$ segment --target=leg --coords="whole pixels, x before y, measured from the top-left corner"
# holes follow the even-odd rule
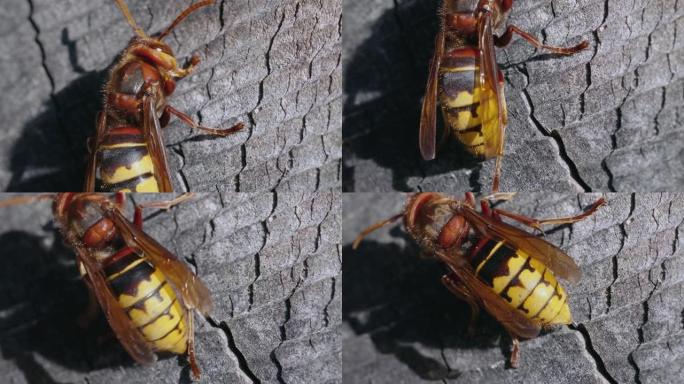
[[[186,312],[188,321],[188,342],[187,352],[188,358],[193,376],[198,381],[200,377],[200,370],[197,363],[195,356],[194,343],[194,313],[191,309]]]
[[[490,205],[488,200],[484,199],[483,198],[480,202],[482,214],[487,217],[493,217],[493,213]]]
[[[466,192],[465,195],[465,200],[467,204],[468,205],[473,208],[475,207],[475,203],[476,203],[474,195],[472,192]]]
[[[571,55],[586,49],[589,45],[587,41],[583,41],[575,46],[571,47],[561,47],[546,45],[542,44],[537,38],[513,25],[509,25],[504,33],[500,36],[494,36],[495,46],[502,47],[508,45],[512,38],[513,33],[517,34],[520,36],[532,45],[539,49],[545,49],[557,54],[564,55]]]
[[[481,200],[486,200],[491,202],[508,201],[512,200],[513,198],[517,193],[518,192],[496,192],[498,193],[493,193],[489,195],[482,197]]]
[[[167,111],[171,114],[176,115],[179,119],[192,128],[200,130],[208,134],[223,137],[227,136],[244,128],[244,123],[239,123],[230,128],[226,129],[221,129],[209,128],[201,126],[194,121],[191,117],[184,113],[168,105],[167,105],[165,109],[165,114]]]
[[[121,210],[124,208],[126,199],[126,196],[124,192],[117,192],[115,198],[115,203],[117,207]]]
[[[148,202],[140,204],[135,207],[134,220],[134,224],[137,228],[142,229],[143,220],[142,215],[143,209],[148,208],[154,208],[167,210],[171,208],[176,205],[180,204],[194,197],[194,193],[185,193],[171,200],[159,201]]]
[[[465,285],[461,284],[453,273],[450,273],[442,277],[442,283],[458,298],[466,302],[470,306],[471,312],[471,318],[468,327],[468,335],[471,336],[474,334],[475,325],[479,315],[480,306],[476,297],[469,291]]]
[[[511,368],[517,368],[519,359],[520,349],[519,342],[518,338],[512,335],[511,334],[512,341],[512,345],[511,354],[509,362]]]
[[[602,206],[606,204],[605,199],[601,198],[592,204],[589,208],[579,215],[568,217],[545,219],[537,219],[531,218],[518,214],[499,209],[493,209],[494,214],[507,217],[530,227],[541,231],[541,225],[553,225],[568,224],[578,222],[592,215]]]
[[[497,193],[499,189],[499,183],[500,175],[501,163],[502,155],[497,155],[495,161],[495,169],[492,184],[492,191],[493,193]]]

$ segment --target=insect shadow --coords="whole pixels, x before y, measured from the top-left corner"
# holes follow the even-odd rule
[[[43,361],[47,360],[74,372],[87,372],[92,370],[133,364],[110,330],[104,317],[100,315],[86,327],[78,326],[78,318],[88,304],[87,288],[79,276],[73,251],[63,243],[54,228],[55,240],[52,246],[45,246],[45,238],[21,231],[11,231],[0,234],[0,251],[3,256],[0,261],[0,313],[8,314],[0,318],[0,353],[4,360],[13,361],[29,383],[56,383],[61,381],[52,377],[46,369]]]
[[[416,189],[407,183],[408,178],[444,174],[461,169],[469,169],[475,171],[459,185],[453,185],[454,190],[481,190],[477,182],[481,161],[469,154],[462,145],[452,138],[440,147],[436,160],[423,162],[418,149],[418,137],[421,105],[428,74],[428,64],[434,50],[434,38],[437,32],[437,8],[439,2],[429,1],[403,1],[400,7],[387,10],[372,27],[371,35],[356,48],[350,55],[344,71],[344,91],[347,96],[343,109],[344,158],[370,159],[392,173],[393,190],[406,190]],[[353,191],[355,171],[346,164],[344,168],[344,191]],[[441,116],[438,116],[437,142],[441,137]]]
[[[94,134],[97,113],[101,108],[101,89],[107,74],[107,70],[87,72],[73,81],[63,89],[52,96],[47,96],[43,111],[25,124],[20,137],[12,149],[10,157],[10,168],[12,175],[6,191],[15,192],[77,191],[82,190],[87,158],[87,138]]]
[[[370,240],[364,240],[355,252],[349,244],[344,247],[345,260],[343,264],[343,295],[344,299],[343,319],[357,335],[368,334],[376,349],[383,354],[392,354],[424,380],[438,380],[458,377],[467,369],[473,369],[483,364],[482,359],[502,361],[508,357],[508,341],[502,328],[494,319],[481,310],[473,335],[469,335],[467,331],[470,320],[470,310],[468,305],[454,297],[440,282],[440,278],[447,271],[441,263],[420,257],[418,248],[412,245],[402,248],[395,244],[383,244]],[[454,354],[464,350],[469,352],[458,358],[457,366],[451,366],[456,359]],[[406,237],[399,228],[389,231],[393,235]],[[345,355],[355,355],[355,351],[345,349]],[[477,354],[467,350],[480,350]]]

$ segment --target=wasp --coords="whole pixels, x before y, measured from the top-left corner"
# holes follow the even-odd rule
[[[434,160],[436,152],[436,105],[439,101],[446,127],[443,132],[442,142],[454,134],[472,155],[485,159],[496,157],[495,169],[491,191],[498,192],[501,158],[504,153],[504,142],[507,113],[504,95],[504,77],[497,65],[494,46],[503,47],[510,43],[513,34],[517,34],[537,48],[542,48],[561,55],[571,55],[588,47],[588,42],[584,41],[573,47],[556,47],[543,44],[533,36],[513,25],[505,25],[514,0],[443,0],[439,13],[441,21],[440,28],[435,40],[435,48],[429,67],[429,74],[422,106],[420,123],[419,144],[421,154],[424,160]]]
[[[110,71],[108,80],[104,88],[104,106],[97,119],[96,136],[89,141],[90,154],[85,185],[85,190],[89,192],[97,191],[108,192],[122,191],[127,192],[173,192],[162,137],[161,129],[167,125],[171,115],[175,115],[184,123],[207,134],[215,136],[226,136],[242,129],[244,125],[240,123],[224,130],[200,126],[191,117],[167,104],[167,97],[175,91],[176,80],[190,75],[201,60],[194,54],[185,68],[180,68],[170,47],[162,41],[180,22],[197,9],[213,4],[213,0],[200,1],[188,7],[162,32],[155,36],[148,36],[136,23],[123,0],[115,1],[135,34]]]
[[[53,199],[53,213],[63,238],[75,251],[79,268],[90,293],[91,304],[79,321],[84,325],[97,314],[98,303],[120,343],[134,360],[142,364],[151,364],[157,360],[156,353],[186,354],[194,377],[199,379],[200,371],[194,355],[194,309],[206,316],[212,311],[211,293],[198,277],[178,258],[143,231],[143,209],[148,208],[168,209],[191,198],[192,194],[184,194],[172,200],[152,202],[136,205],[133,223],[124,216],[125,197],[124,193],[117,193],[115,198],[97,193],[62,193],[35,196],[21,196],[0,202],[0,207],[27,203],[44,199]]]
[[[509,363],[511,367],[517,367],[519,355],[519,339],[528,339],[536,337],[544,327],[572,323],[572,316],[567,300],[567,293],[557,280],[557,276],[574,283],[580,280],[581,271],[572,258],[557,247],[541,238],[504,222],[502,216],[539,230],[546,224],[566,224],[578,222],[590,216],[607,202],[602,198],[598,200],[578,216],[538,220],[515,213],[491,207],[487,198],[481,200],[481,213],[475,210],[476,202],[473,193],[467,193],[463,201],[437,193],[420,193],[410,197],[403,212],[375,224],[362,231],[352,244],[355,250],[363,238],[372,232],[401,218],[410,237],[417,242],[425,254],[443,262],[449,271],[442,277],[442,282],[454,295],[468,304],[471,309],[469,331],[472,332],[482,307],[501,323],[511,336],[513,344]]]

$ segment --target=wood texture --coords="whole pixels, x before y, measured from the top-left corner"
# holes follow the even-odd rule
[[[576,225],[545,229],[547,239],[565,250],[582,267],[582,280],[574,286],[564,281],[576,326],[558,328],[521,344],[520,368],[505,369],[510,342],[499,325],[488,315],[483,316],[472,338],[467,338],[466,329],[470,314],[468,306],[454,297],[439,281],[445,270],[438,262],[419,258],[419,250],[398,226],[382,230],[367,238],[356,252],[351,250],[351,241],[364,227],[401,211],[406,196],[402,194],[356,194],[344,195],[344,286],[343,337],[344,381],[350,383],[405,383],[428,382],[469,383],[672,383],[684,381],[684,225],[684,194],[605,194],[608,204],[592,217]],[[499,207],[540,218],[575,214],[598,198],[599,194],[580,194],[533,193],[520,195]]]
[[[239,194],[205,194],[168,212],[153,210],[145,213],[145,230],[175,254],[188,260],[212,292],[215,309],[207,321],[197,315],[197,358],[203,373],[202,383],[305,383],[314,378],[320,382],[341,382],[341,345],[340,334],[341,312],[341,195],[335,188],[326,188],[315,194],[293,190],[289,193]],[[31,204],[0,209],[0,340],[0,381],[13,384],[66,383],[190,383],[189,370],[184,357],[165,358],[148,367],[136,366],[115,339],[103,318],[85,329],[75,323],[87,302],[86,288],[78,276],[73,252],[63,244],[52,222],[50,203]],[[159,195],[135,195],[136,201],[159,200]]]
[[[591,48],[571,57],[552,56],[536,50],[516,36],[509,48],[497,49],[498,61],[504,72],[509,118],[502,173],[502,191],[679,191],[684,184],[684,130],[682,126],[684,57],[682,27],[684,8],[680,0],[515,0],[510,22],[532,33],[547,44],[572,45],[586,38]],[[439,152],[436,161],[422,162],[418,149],[418,132],[420,108],[437,26],[436,12],[439,1],[403,0],[345,0],[344,5],[344,159],[345,191],[453,191],[490,190],[494,161],[477,162],[458,144],[450,143]]]
[[[243,0],[221,1],[187,18],[167,40],[182,63],[193,53],[198,53],[203,60],[196,73],[180,81],[169,103],[207,126],[228,127],[238,121],[246,123],[245,131],[225,138],[210,138],[192,131],[175,119],[163,132],[175,190],[214,191],[218,185],[223,189],[249,192],[271,190],[286,181],[310,173],[339,180],[341,149],[341,2],[337,0],[303,1]],[[0,15],[0,87],[3,93],[0,114],[4,127],[0,136],[0,189],[10,191],[73,191],[82,189],[87,149],[85,139],[94,133],[96,112],[102,107],[100,91],[108,67],[134,34],[112,0],[7,0]],[[192,0],[157,1],[128,0],[131,12],[144,30],[154,33],[164,29]]]

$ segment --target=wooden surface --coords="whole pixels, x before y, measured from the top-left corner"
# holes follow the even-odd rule
[[[558,57],[538,51],[517,36],[506,49],[497,49],[497,58],[505,76],[505,93],[509,111],[501,185],[505,191],[679,191],[684,184],[684,131],[682,127],[684,60],[682,29],[684,5],[676,0],[515,0],[510,22],[530,32],[548,44],[573,45],[584,39],[590,43],[590,48],[572,57]],[[433,162],[421,161],[418,149],[419,114],[437,27],[436,11],[439,1],[407,0],[344,0],[344,160],[344,191],[436,191],[490,190],[494,161],[476,161],[455,142],[445,146]]]
[[[341,196],[335,189],[326,188],[318,193],[205,194],[168,212],[153,210],[145,213],[145,230],[167,248],[196,267],[197,273],[211,291],[215,308],[208,321],[196,315],[196,347],[203,383],[305,383],[315,377],[320,382],[341,382],[341,349],[340,330],[342,301],[341,256]],[[13,384],[66,383],[190,383],[189,371],[185,357],[167,357],[148,367],[136,366],[121,347],[102,317],[84,330],[75,322],[87,303],[86,287],[78,276],[73,252],[63,244],[53,224],[49,202],[0,209],[0,331],[0,382]],[[136,201],[159,200],[160,196],[136,195]]]
[[[454,297],[440,282],[445,268],[435,261],[419,257],[419,250],[398,225],[379,231],[365,240],[357,251],[351,251],[351,241],[366,226],[401,211],[406,195],[398,194],[344,194],[344,284],[343,337],[344,381],[350,383],[416,383],[420,382],[483,383],[674,383],[684,381],[684,241],[684,194],[605,194],[608,204],[592,217],[576,225],[546,229],[547,239],[567,252],[582,269],[583,277],[577,285],[561,282],[568,292],[576,327],[559,327],[521,345],[520,368],[505,369],[510,342],[497,322],[485,314],[471,339],[465,334],[470,314],[468,306]],[[597,199],[599,194],[522,193],[499,207],[539,218],[564,216],[576,213]]]
[[[338,0],[275,1],[223,0],[191,15],[166,39],[182,64],[195,52],[203,60],[194,74],[180,81],[169,103],[207,126],[229,127],[239,120],[246,124],[245,131],[225,138],[211,138],[193,131],[175,119],[163,133],[175,191],[210,191],[223,190],[248,192],[270,190],[287,181],[313,174],[318,178],[338,180],[341,154],[341,33],[340,29],[341,5]],[[0,87],[3,93],[0,114],[4,128],[0,134],[0,189],[10,191],[76,191],[82,189],[87,151],[85,140],[95,132],[95,115],[101,108],[101,88],[109,67],[134,34],[112,0],[6,0],[0,13]],[[140,26],[150,33],[159,32],[193,1],[187,0],[158,1],[128,0],[131,11]]]

